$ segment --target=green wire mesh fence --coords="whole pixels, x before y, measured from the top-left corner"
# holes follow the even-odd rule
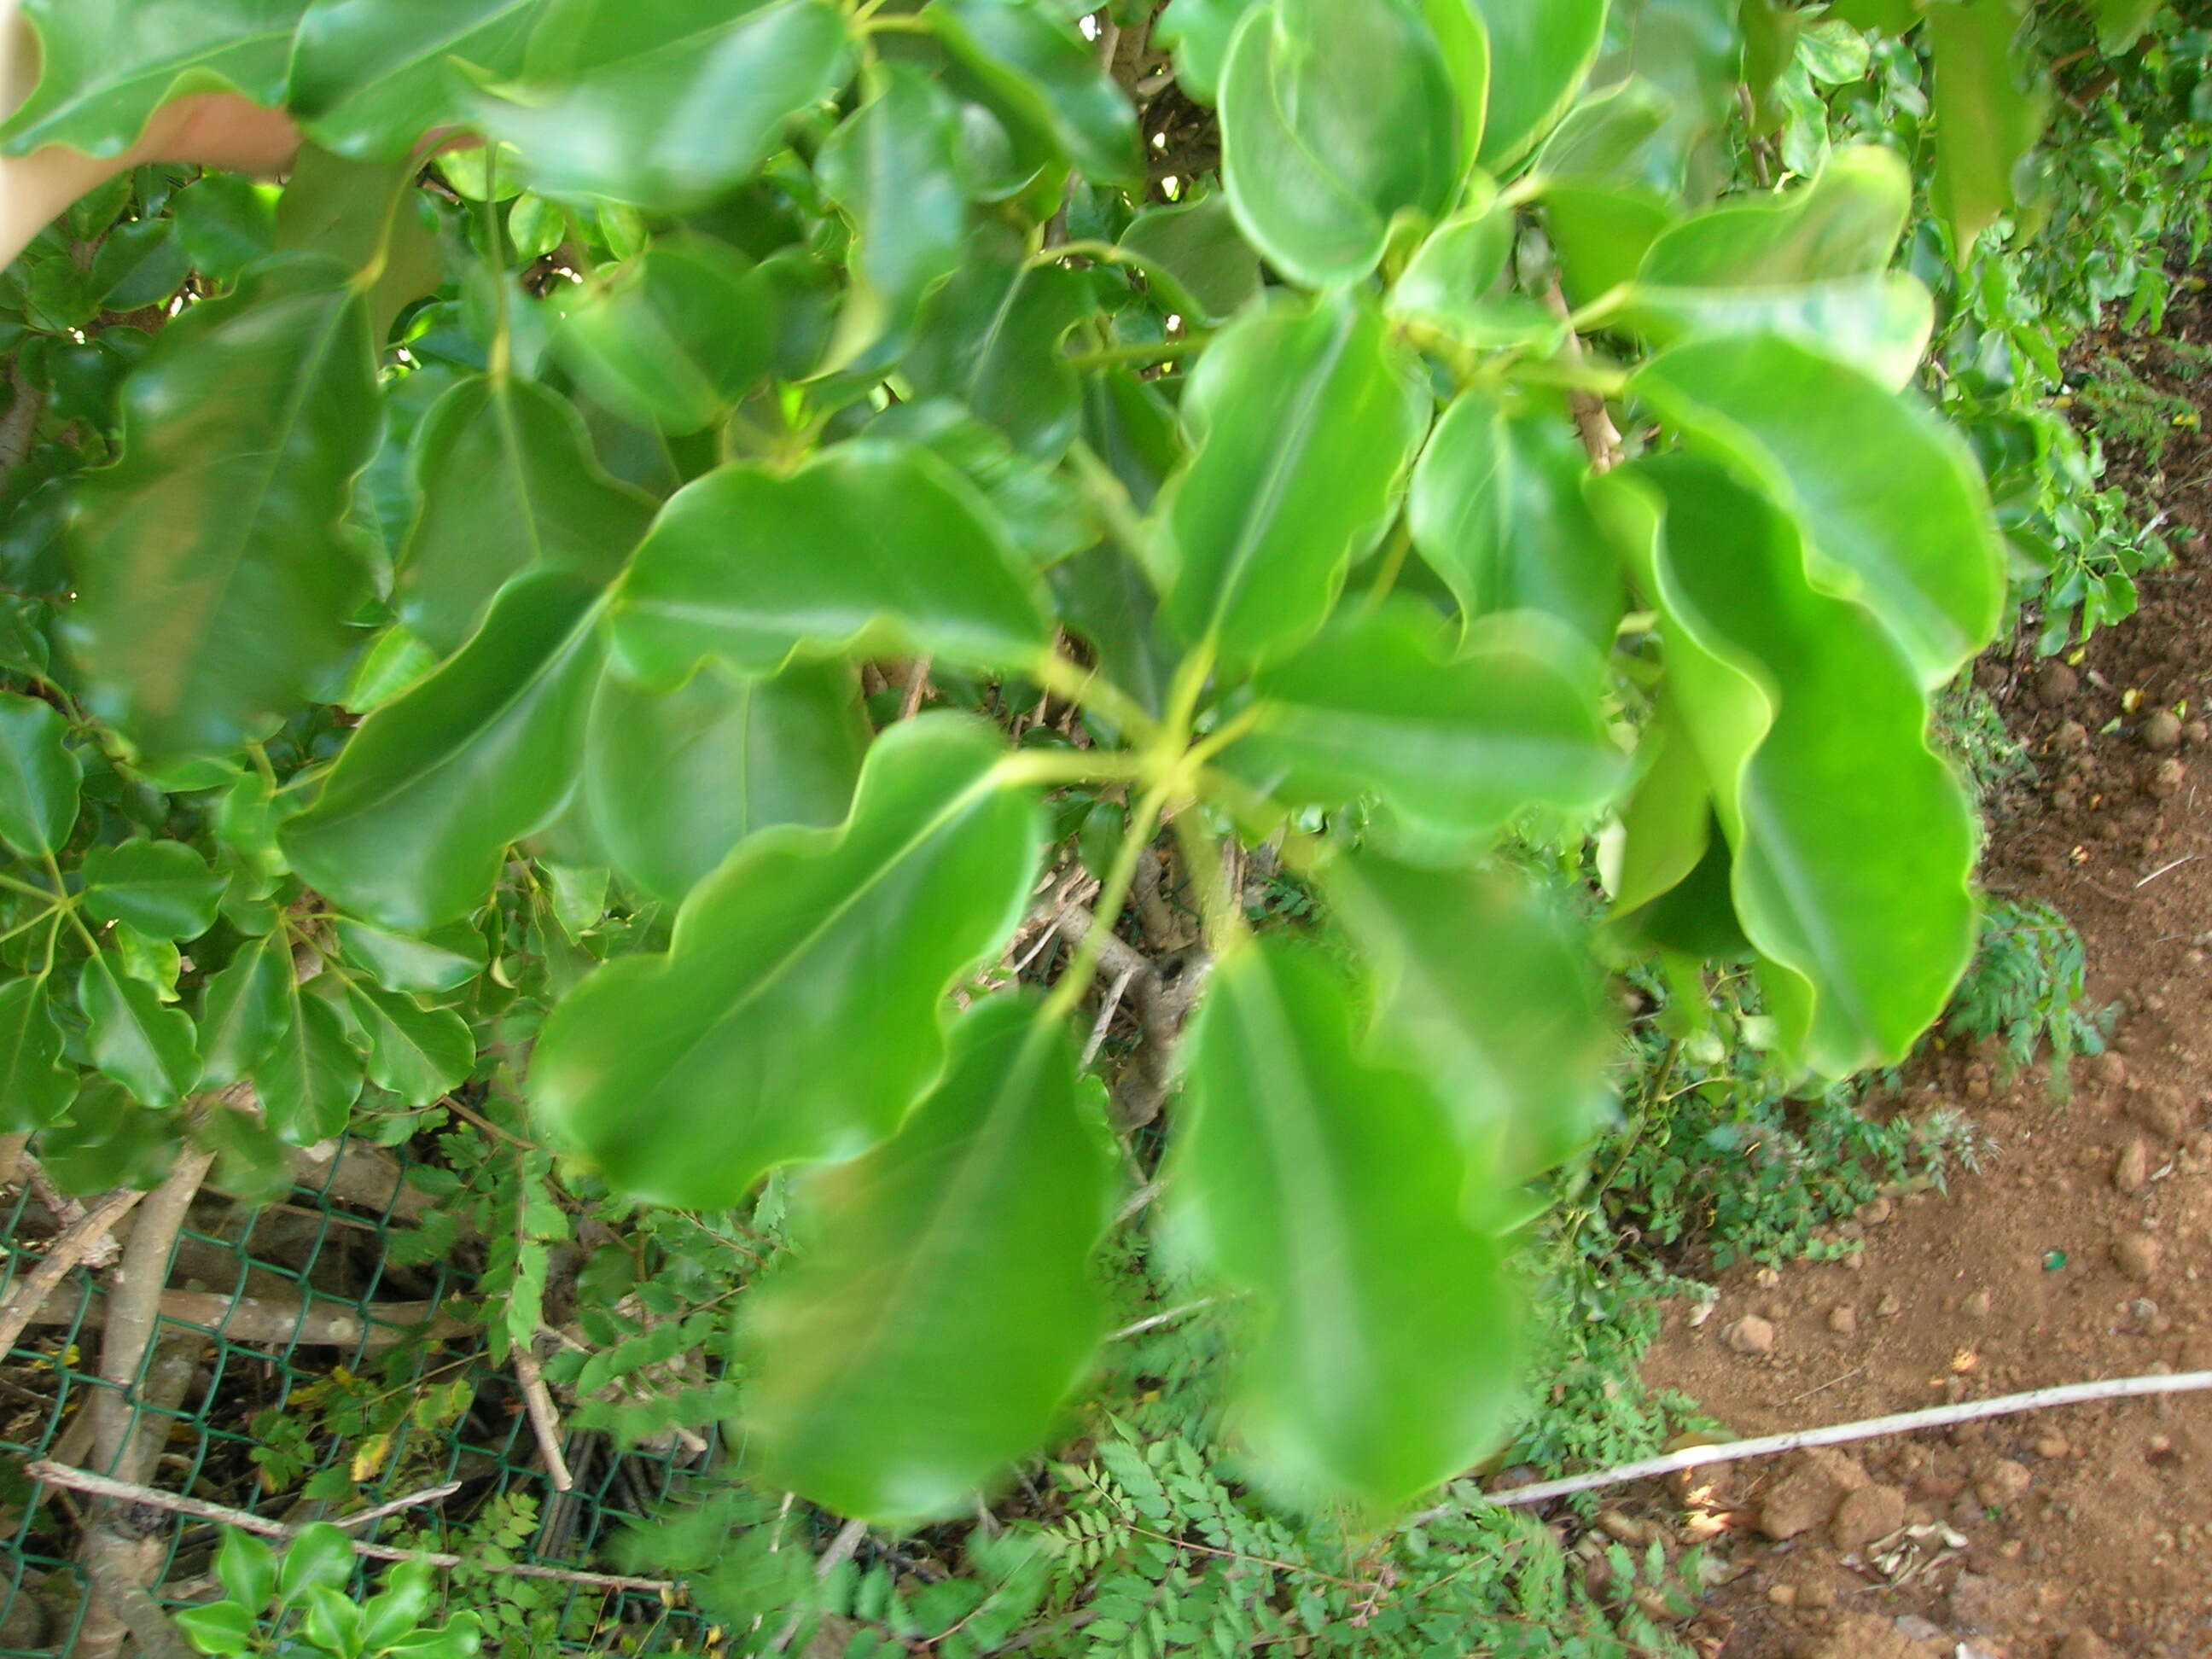
[[[663,1449],[621,1445],[605,1434],[569,1434],[562,1448],[574,1485],[556,1492],[512,1372],[490,1362],[479,1330],[443,1311],[471,1291],[467,1270],[453,1260],[416,1261],[404,1243],[426,1201],[392,1153],[356,1145],[295,1164],[296,1186],[282,1201],[251,1206],[203,1193],[171,1250],[158,1321],[127,1388],[102,1380],[103,1272],[80,1263],[44,1301],[0,1365],[0,1659],[75,1656],[86,1649],[85,1498],[33,1480],[26,1466],[39,1460],[127,1479],[94,1457],[96,1415],[120,1408],[146,1474],[137,1484],[294,1525],[336,1518],[450,1482],[458,1491],[359,1528],[363,1540],[463,1556],[449,1579],[453,1603],[478,1610],[490,1653],[670,1652],[698,1645],[705,1633],[696,1616],[653,1592],[515,1576],[501,1569],[516,1561],[578,1569],[604,1565],[604,1547],[627,1519],[649,1513],[684,1475],[714,1456],[712,1435],[672,1437]],[[172,1606],[211,1597],[219,1527],[193,1516],[137,1508],[162,1551],[150,1587]],[[0,1306],[37,1265],[61,1227],[50,1206],[26,1185],[0,1203]],[[364,1585],[384,1564],[363,1561]]]

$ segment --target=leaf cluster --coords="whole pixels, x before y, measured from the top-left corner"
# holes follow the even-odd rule
[[[456,1115],[426,1251],[475,1250],[493,1361],[566,1337],[549,1370],[590,1425],[644,1438],[736,1423],[746,1477],[890,1528],[941,1520],[1063,1431],[1109,1329],[1110,1239],[1138,1215],[1176,1273],[1242,1310],[1218,1382],[1221,1425],[1281,1504],[1373,1523],[1470,1467],[1507,1432],[1521,1366],[1525,1229],[1606,1121],[1615,1028],[1601,965],[1755,984],[1765,1048],[1793,1085],[1899,1061],[1942,1012],[1974,947],[1972,802],[1929,738],[1931,700],[2002,625],[2008,583],[1994,471],[1913,381],[1939,322],[1913,204],[1926,181],[1942,266],[1964,271],[2002,235],[2048,99],[1998,0],[1848,4],[1818,20],[1760,4],[1195,0],[1083,18],[1036,0],[710,0],[641,12],[582,0],[463,0],[434,27],[396,0],[173,9],[35,4],[43,78],[0,137],[20,156],[64,145],[118,169],[32,242],[2,294],[24,433],[8,483],[0,767],[0,1101],[63,1186],[148,1185],[187,1140],[222,1149],[234,1189],[274,1191],[290,1152],[356,1127],[432,1138]],[[283,113],[303,144],[282,188],[128,159],[171,100],[224,91]],[[1126,994],[1169,1110],[1132,1113],[1095,1063]],[[1829,100],[1856,82],[1916,117],[1911,145],[1831,141]],[[1258,850],[1320,899],[1310,927],[1256,926],[1241,873]],[[897,1640],[997,1615],[938,1597],[908,1629],[857,1565],[849,1595]],[[699,1267],[768,1208],[783,1257],[756,1283]],[[1558,847],[1579,891],[1563,904],[1505,847]],[[1193,920],[1170,951],[1148,904]]]

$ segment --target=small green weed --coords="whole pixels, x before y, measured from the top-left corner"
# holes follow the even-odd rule
[[[2100,435],[2109,442],[2115,440],[2140,452],[2147,465],[2154,470],[2163,465],[2166,452],[2177,430],[2198,430],[2202,421],[2199,410],[2190,399],[2160,390],[2147,380],[2135,366],[2111,354],[2100,354],[2083,374],[2076,393],[2078,403]]]
[[[2057,910],[2039,900],[1995,898],[1984,910],[1978,949],[1942,1027],[1948,1037],[1969,1042],[1998,1039],[2004,1056],[2003,1081],[2015,1076],[2042,1054],[2048,1054],[2048,1085],[2054,1099],[2064,1100],[2070,1095],[2070,1063],[2075,1057],[2101,1053],[2118,1012],[2117,1006],[2087,1007],[2083,945],[2079,934]]]
[[[1986,817],[1998,807],[2010,790],[2033,779],[2035,769],[2025,745],[2006,728],[2000,711],[1989,694],[1964,677],[1938,694],[1930,729],[1937,749],[1954,765],[1973,799],[1978,817]]]

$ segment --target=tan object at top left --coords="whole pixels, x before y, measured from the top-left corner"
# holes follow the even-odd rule
[[[179,98],[157,109],[134,144],[120,156],[94,157],[55,144],[21,156],[0,156],[0,266],[13,261],[33,237],[79,198],[123,169],[151,161],[184,161],[249,173],[275,173],[286,166],[300,143],[297,130],[286,112],[262,108],[234,93],[210,93]],[[37,78],[38,47],[35,34],[19,14],[19,0],[0,0],[0,110],[14,111],[28,94]]]

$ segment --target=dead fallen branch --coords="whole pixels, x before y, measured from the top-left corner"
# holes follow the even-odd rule
[[[2212,1370],[2153,1375],[2061,1386],[1751,1439],[1690,1448],[1609,1469],[1483,1495],[1495,1506],[1526,1506],[1562,1496],[1620,1485],[1697,1468],[1777,1455],[1802,1449],[1834,1445],[2070,1405],[2212,1389]]]
[[[248,1512],[44,1461],[33,1461],[25,1468],[33,1480],[125,1503],[146,1505],[276,1539],[290,1540],[302,1528]],[[523,1563],[501,1563],[497,1569],[501,1575],[539,1578],[616,1590],[634,1590],[674,1598],[680,1589],[673,1581],[592,1572]],[[349,1540],[355,1553],[373,1559],[392,1561],[420,1560],[433,1565],[452,1567],[468,1565],[465,1557],[443,1552],[411,1551]],[[368,1516],[348,1518],[358,1523]],[[422,1501],[420,1493],[408,1502]]]
[[[550,1480],[556,1492],[567,1492],[575,1485],[562,1449],[562,1432],[559,1416],[534,1353],[526,1346],[518,1346],[514,1352],[514,1368],[525,1400],[528,1419]]]
[[[109,1194],[56,1238],[45,1257],[0,1307],[0,1354],[14,1347],[26,1326],[37,1322],[48,1299],[65,1277],[119,1219],[147,1195],[142,1191],[122,1190]]]
[[[188,1151],[176,1158],[165,1179],[145,1197],[118,1265],[111,1271],[99,1356],[100,1376],[109,1386],[93,1396],[87,1409],[94,1423],[94,1459],[125,1483],[140,1481],[153,1474],[168,1424],[190,1388],[204,1340],[194,1333],[161,1322],[159,1304],[176,1243],[191,1206],[213,1163],[212,1154]],[[156,1576],[165,1551],[158,1518],[139,1506],[97,1504],[78,1551],[91,1585],[71,1651],[85,1659],[113,1659],[135,1636],[142,1647],[157,1632],[136,1628],[150,1601],[131,1598],[130,1609],[107,1593],[109,1587],[134,1585],[143,1597]]]
[[[343,1308],[304,1305],[298,1301],[224,1296],[216,1293],[169,1290],[161,1293],[158,1313],[164,1321],[201,1327],[234,1343],[347,1347],[360,1345],[373,1352],[419,1334],[434,1340],[460,1335],[471,1328],[432,1302],[370,1304],[363,1314]],[[64,1290],[50,1294],[24,1322],[34,1325],[70,1324],[78,1317],[76,1293]],[[106,1318],[106,1297],[96,1292],[83,1316],[88,1328],[103,1328]]]

